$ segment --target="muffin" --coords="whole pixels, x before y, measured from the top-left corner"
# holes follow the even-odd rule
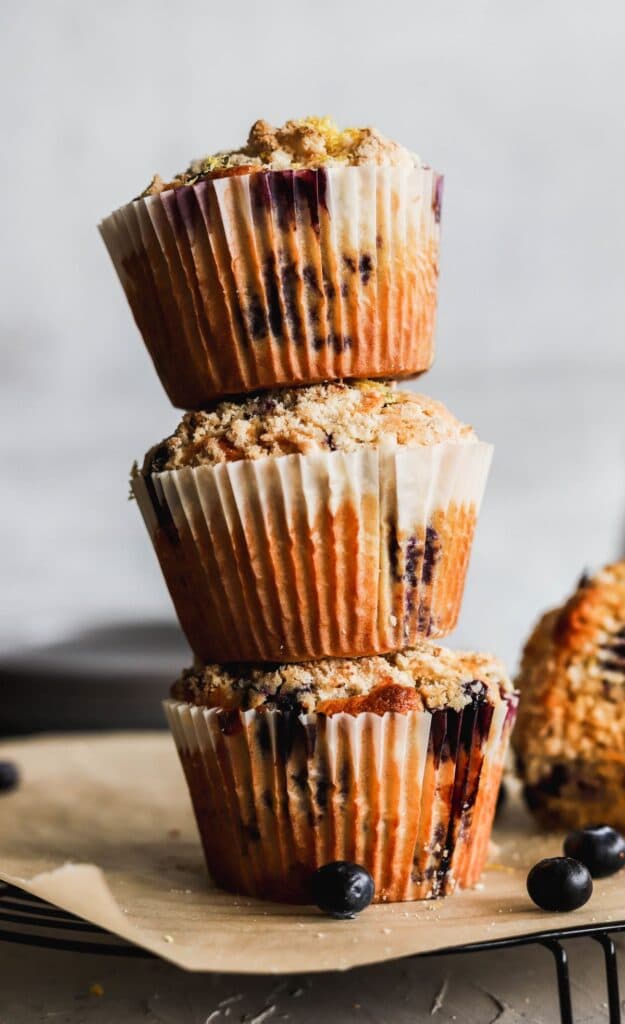
[[[187,413],[175,433],[148,453],[141,471],[135,468],[132,483],[178,615],[194,653],[202,662],[261,661],[283,662],[342,656],[355,657],[401,649],[420,638],[445,636],[456,624],[475,524],[493,450],[438,402],[376,381],[281,390],[216,405],[211,411]]]
[[[590,578],[583,576],[571,598],[561,606],[544,614],[525,646],[518,682],[522,696],[515,748],[529,806],[547,827],[575,828],[603,822],[625,831],[625,562],[617,562]]]
[[[424,642],[395,655],[275,666],[209,666],[189,669],[175,685],[165,708],[187,780],[209,871],[218,885],[235,892],[282,901],[309,902],[308,883],[313,870],[325,863],[345,859],[363,864],[373,875],[377,902],[433,898],[477,883],[485,862],[506,749],[516,710],[516,695],[500,662],[487,655],[454,652]]]
[[[244,147],[198,160],[168,183],[157,176],[139,197],[102,221],[100,229],[139,328],[172,404],[185,409],[201,409],[214,398],[284,385],[296,385],[331,379],[412,376],[431,367],[437,294],[442,177],[407,150],[370,127],[340,130],[331,119],[290,120],[281,129],[257,120]]]

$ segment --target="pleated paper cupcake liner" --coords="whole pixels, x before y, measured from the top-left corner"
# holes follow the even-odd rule
[[[364,864],[374,878],[377,902],[434,898],[476,884],[484,867],[506,749],[516,710],[515,695],[496,704],[474,702],[459,713],[451,710],[377,714],[296,715],[278,711],[224,711],[170,700],[164,705],[187,780],[209,871],[218,885],[239,893],[287,902],[309,902],[309,880],[316,867],[339,859]]]
[[[458,616],[474,529],[492,454],[489,444],[447,442],[427,447],[374,449],[282,456],[167,471],[133,479],[133,487],[182,626],[196,656],[204,662],[255,661],[296,661],[335,656],[360,656],[402,649],[425,637],[441,637],[453,630]]]
[[[428,167],[409,168],[366,166],[313,170],[260,172],[207,180],[136,200],[103,220],[100,229],[139,328],[166,391],[174,405],[187,409],[201,408],[216,397],[267,388],[335,379],[414,376],[431,366],[437,296],[442,177]]]

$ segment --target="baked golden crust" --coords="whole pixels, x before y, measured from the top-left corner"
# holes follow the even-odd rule
[[[329,716],[339,713],[354,715],[365,713],[371,713],[381,715],[389,712],[404,713],[414,710],[422,710],[424,702],[422,696],[416,689],[412,689],[393,683],[387,683],[376,687],[368,693],[347,698],[341,698],[320,702],[316,709],[317,713]]]
[[[443,404],[429,397],[395,389],[392,385],[377,381],[362,381],[351,384],[339,383],[312,385],[306,388],[282,389],[234,401],[221,402],[210,411],[187,413],[174,434],[148,452],[142,469],[145,474],[178,468],[260,458],[267,455],[306,454],[316,451],[352,451],[363,445],[396,445],[419,446],[448,441],[469,443],[478,441],[472,428],[459,422]]]
[[[517,682],[522,694],[514,745],[530,803],[549,824],[579,825],[611,812],[613,820],[625,821],[625,790],[622,785],[625,775],[625,561],[608,566],[592,578],[583,577],[573,595],[561,606],[544,614],[527,641]],[[606,791],[613,790],[607,800]]]
[[[355,166],[370,164],[381,166],[418,166],[420,162],[417,156],[371,127],[340,129],[333,119],[327,117],[288,120],[282,127],[275,127],[260,118],[251,127],[246,145],[238,149],[223,151],[191,162],[188,168],[168,182],[156,174],[141,196],[153,195],[207,178],[211,179],[266,170],[285,170],[316,169],[333,164]]]
[[[248,710],[265,707],[309,713],[316,712],[329,716],[341,712],[354,715],[367,711],[378,714],[392,711],[402,713],[416,709],[450,709],[458,711],[475,701],[496,703],[512,695],[512,686],[502,663],[491,655],[453,651],[424,641],[416,647],[391,655],[344,659],[323,659],[318,661],[276,666],[199,666],[185,672],[172,688],[172,697],[198,706]]]

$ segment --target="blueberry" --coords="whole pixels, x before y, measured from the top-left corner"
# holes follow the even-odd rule
[[[16,763],[9,761],[0,761],[0,793],[9,792],[17,787],[19,783],[19,773]]]
[[[592,879],[587,868],[577,860],[569,857],[554,857],[539,861],[530,871],[527,878],[527,890],[534,903],[542,909],[548,911],[572,911],[584,905],[591,896],[593,889]]]
[[[570,833],[566,838],[564,844],[564,852],[569,857],[573,857],[584,865],[588,870],[593,878],[605,877],[613,874],[622,868],[625,864],[625,837],[608,825],[594,825]]]
[[[368,907],[373,898],[375,889],[373,879],[369,872],[361,865],[344,861],[337,861],[326,864],[315,871],[311,883],[313,900],[321,910],[333,917],[340,919],[349,919]]]

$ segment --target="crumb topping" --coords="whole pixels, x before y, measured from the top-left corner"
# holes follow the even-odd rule
[[[311,169],[335,165],[355,166],[365,164],[393,166],[420,166],[420,158],[371,127],[340,129],[331,117],[288,120],[282,127],[275,127],[264,120],[258,120],[251,127],[246,144],[238,149],[223,151],[192,161],[188,168],[168,183],[156,175],[141,196],[157,194],[166,190],[194,183],[205,178],[263,170]]]
[[[502,662],[490,655],[471,652],[456,652],[424,641],[419,646],[395,654],[354,659],[332,659],[276,666],[228,666],[208,665],[187,670],[172,688],[172,697],[198,706],[221,707],[228,710],[270,707],[307,713],[318,712],[330,714],[345,710],[353,714],[362,709],[355,699],[390,690],[391,702],[379,705],[386,710],[420,707],[432,710],[447,708],[458,711],[472,702],[485,700],[496,703],[511,696],[513,689]]]
[[[521,692],[520,712],[514,742],[528,783],[533,784],[550,773],[552,764],[577,761],[618,760],[625,762],[625,560],[608,566],[591,578],[583,576],[574,593],[563,605],[544,614],[527,640],[517,681]]]
[[[447,441],[465,443],[478,442],[473,429],[457,420],[442,403],[425,396],[399,390],[384,382],[361,381],[352,384],[332,383],[293,389],[283,389],[217,404],[212,410],[186,413],[174,434],[148,452],[144,465],[144,474],[179,468],[298,453],[303,454],[320,451],[353,451],[362,446],[425,446]]]

